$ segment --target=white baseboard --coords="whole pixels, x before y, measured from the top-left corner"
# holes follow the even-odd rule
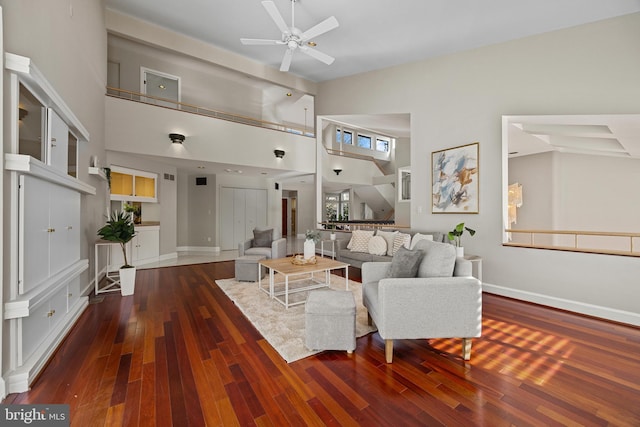
[[[482,283],[483,291],[489,293],[535,303],[560,309],[578,313],[636,326],[640,326],[640,314],[596,305],[539,294],[485,283]]]
[[[186,252],[190,251],[195,252],[203,252],[220,253],[221,250],[220,247],[212,247],[206,246],[208,247],[188,246],[183,246],[181,247],[177,247],[177,252]]]
[[[172,252],[174,253],[164,254],[159,256],[158,261],[163,261],[177,258],[178,257],[178,253],[176,252]]]

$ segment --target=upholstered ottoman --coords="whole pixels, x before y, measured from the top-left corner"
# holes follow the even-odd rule
[[[311,350],[345,350],[351,354],[356,347],[356,338],[355,322],[356,308],[355,301],[352,291],[327,290],[312,290],[307,297],[305,308],[306,336],[306,346]]]
[[[267,258],[262,255],[244,255],[239,257],[235,261],[235,277],[237,281],[249,281],[254,282],[265,276],[266,268],[259,266],[258,262]],[[257,275],[260,274],[260,277]]]

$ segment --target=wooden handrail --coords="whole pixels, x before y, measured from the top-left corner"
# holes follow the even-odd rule
[[[571,230],[523,229],[505,229],[505,233],[520,234],[529,234],[529,243],[519,242],[508,242],[502,243],[506,246],[524,247],[533,248],[558,250],[578,252],[616,255],[633,256],[640,257],[640,253],[634,249],[634,239],[640,238],[640,233],[620,232],[589,231]],[[599,248],[588,248],[580,247],[579,236],[589,236],[604,237],[629,239],[628,244],[628,250],[615,250]],[[566,235],[573,236],[573,246],[562,246],[536,243],[534,237],[537,234],[552,235]]]
[[[107,86],[107,91],[106,95],[118,98],[157,106],[210,117],[236,122],[268,129],[297,134],[307,137],[315,137],[314,132],[286,125],[254,118],[237,114],[226,112],[169,99],[141,93],[124,89]],[[158,101],[176,105],[175,109],[164,105],[159,105],[155,102],[144,101],[143,99]]]

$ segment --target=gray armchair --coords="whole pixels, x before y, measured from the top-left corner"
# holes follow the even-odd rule
[[[393,339],[462,338],[462,357],[469,361],[471,352],[471,338],[480,336],[482,325],[482,290],[480,281],[471,276],[472,268],[470,261],[455,257],[455,248],[450,244],[424,241],[417,244],[416,249],[426,252],[418,268],[418,277],[402,278],[390,278],[392,262],[367,262],[362,265],[363,304],[368,309],[369,323],[374,322],[380,335],[385,341],[385,355],[387,363],[392,363],[393,355]]]
[[[262,255],[270,259],[285,258],[287,250],[286,243],[286,238],[283,238],[278,227],[256,227],[254,230],[254,236],[256,236],[256,232],[265,232],[272,229],[272,233],[269,239],[270,243],[266,244],[258,243],[258,247],[256,244],[255,239],[249,239],[238,244],[238,248],[239,256],[250,255]]]

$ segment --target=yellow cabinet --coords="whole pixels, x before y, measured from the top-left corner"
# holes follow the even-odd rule
[[[117,166],[111,166],[111,200],[150,202],[157,202],[157,182],[158,174],[125,168]]]

